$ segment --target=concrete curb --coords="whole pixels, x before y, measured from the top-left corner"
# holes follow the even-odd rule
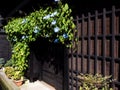
[[[20,88],[15,85],[12,80],[8,79],[8,78],[4,72],[2,71],[4,70],[0,70],[0,85],[2,88],[2,90],[20,90]]]

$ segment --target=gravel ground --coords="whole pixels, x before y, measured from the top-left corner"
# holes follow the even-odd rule
[[[32,82],[27,81],[26,83],[21,86],[20,85],[20,90],[55,90],[55,88],[42,81],[36,80],[38,81]]]

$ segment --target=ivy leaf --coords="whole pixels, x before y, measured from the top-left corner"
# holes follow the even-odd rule
[[[65,7],[63,8],[65,11],[69,9],[68,4],[65,4]]]

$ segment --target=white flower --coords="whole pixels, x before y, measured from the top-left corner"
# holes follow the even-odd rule
[[[24,19],[22,20],[22,24],[25,23],[26,23],[26,21],[28,20]]]
[[[61,1],[59,0],[55,0],[55,2]]]
[[[65,32],[63,35],[64,38],[68,38],[68,36]]]
[[[22,36],[22,39],[25,39],[25,36]]]
[[[56,33],[61,29],[59,27],[55,27],[54,30],[55,34]]]
[[[35,26],[34,29],[38,29],[38,26]]]
[[[43,19],[49,19],[50,17],[50,15],[46,15],[48,16],[43,17]]]
[[[36,26],[34,28],[34,33],[38,33],[39,32],[39,28],[40,27]]]
[[[22,36],[22,39],[24,39],[28,38],[28,36]]]
[[[34,33],[38,33],[38,31],[40,30],[36,29],[35,28]]]
[[[57,11],[54,12],[49,16],[54,17],[57,13]]]
[[[56,24],[56,20],[54,20],[54,22],[53,20],[51,24],[54,25]]]

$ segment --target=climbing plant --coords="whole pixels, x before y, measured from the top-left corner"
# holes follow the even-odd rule
[[[8,39],[11,43],[12,47],[12,56],[10,60],[11,60],[12,64],[12,66],[17,68],[19,70],[24,73],[24,71],[28,66],[27,61],[28,63],[28,55],[30,54],[29,43],[34,41],[39,37],[45,38],[49,40],[51,42],[64,44],[67,47],[72,47],[72,42],[74,37],[73,30],[75,30],[75,25],[73,21],[73,17],[71,15],[72,10],[71,10],[66,2],[66,4],[62,4],[59,0],[58,6],[53,8],[54,7],[41,8],[38,10],[36,10],[28,15],[24,17],[14,18],[13,18],[9,21],[8,22],[4,27],[6,34],[7,32]]]

